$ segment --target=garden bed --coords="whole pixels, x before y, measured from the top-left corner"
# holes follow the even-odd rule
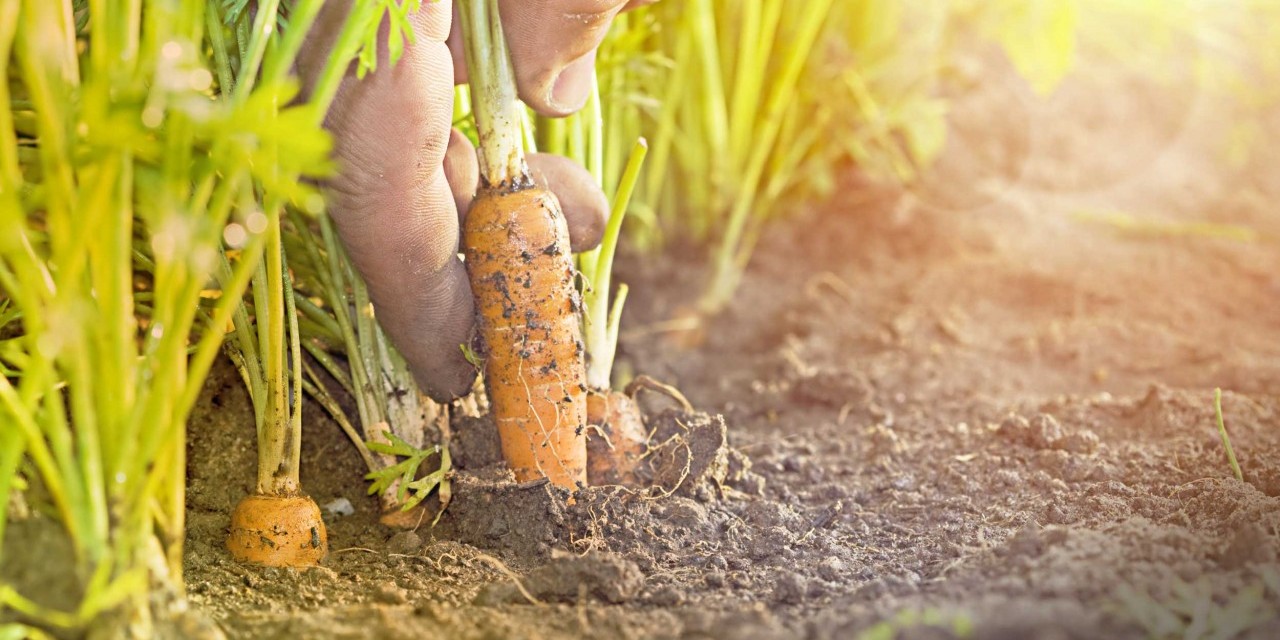
[[[569,506],[548,486],[513,486],[498,463],[483,420],[456,420],[455,501],[434,529],[428,519],[411,534],[378,524],[378,500],[364,496],[363,463],[319,408],[308,407],[301,482],[321,506],[347,499],[355,513],[327,516],[332,555],[318,568],[303,571],[241,567],[223,549],[230,509],[248,490],[255,459],[252,410],[232,367],[216,368],[191,424],[186,580],[191,600],[232,637],[438,638],[539,637],[887,637],[896,629],[906,637],[1183,637],[1280,637],[1280,264],[1279,179],[1274,149],[1257,149],[1254,164],[1232,168],[1220,153],[1220,122],[1234,117],[1229,109],[1179,85],[1161,88],[1103,68],[1041,103],[1012,81],[985,80],[956,98],[949,149],[920,187],[907,193],[877,188],[851,173],[834,201],[795,211],[763,239],[737,299],[692,348],[662,324],[696,295],[707,271],[698,253],[673,248],[659,256],[626,256],[616,275],[632,288],[618,364],[678,386],[701,413],[679,414],[660,398],[646,400],[652,427],[688,448],[669,447],[659,492],[591,489]],[[1246,481],[1235,480],[1216,427],[1213,388],[1223,387],[1223,412]],[[1254,235],[1233,234],[1227,223],[1245,225]]]

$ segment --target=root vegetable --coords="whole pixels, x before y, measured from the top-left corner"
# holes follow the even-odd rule
[[[630,396],[618,391],[603,391],[591,390],[587,398],[587,421],[589,428],[587,441],[588,481],[591,485],[636,485],[639,481],[636,472],[640,461],[648,449],[648,438],[637,403]]]
[[[315,566],[327,553],[327,535],[320,511],[314,501],[301,492],[299,479],[302,431],[302,403],[291,401],[302,396],[302,376],[299,370],[289,375],[289,365],[301,363],[301,349],[293,286],[284,253],[278,212],[267,219],[265,259],[258,265],[253,284],[255,327],[251,326],[243,301],[233,316],[235,339],[224,344],[245,381],[254,407],[258,454],[255,492],[241,500],[234,509],[226,547],[237,560],[270,566]],[[231,272],[224,253],[222,274]]]
[[[583,427],[586,423],[585,375],[583,349],[567,229],[557,201],[548,191],[533,187],[512,191],[485,189],[475,199],[464,226],[465,261],[478,308],[480,332],[486,346],[485,379],[505,458],[520,482],[545,476],[558,486],[573,488],[585,481],[586,453]]]
[[[274,567],[300,567],[316,565],[327,553],[327,535],[320,510],[314,501],[305,495],[279,496],[254,494],[247,496],[239,502],[233,512],[230,534],[227,540],[227,548],[236,560]]]
[[[499,20],[496,0],[462,0],[459,4],[471,82],[471,94],[478,135],[481,186],[467,213],[462,234],[466,265],[477,308],[479,332],[484,342],[485,382],[505,459],[520,482],[546,477],[555,485],[573,490],[586,484],[586,406],[585,359],[567,226],[558,201],[550,192],[533,184],[523,153],[520,128],[522,108],[516,98],[514,77]]]

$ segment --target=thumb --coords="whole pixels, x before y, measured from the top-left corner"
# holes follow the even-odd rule
[[[605,36],[614,16],[628,6],[645,3],[623,0],[500,0],[501,16],[516,75],[520,98],[540,114],[555,117],[566,116],[580,109],[585,103],[589,94],[596,49]]]

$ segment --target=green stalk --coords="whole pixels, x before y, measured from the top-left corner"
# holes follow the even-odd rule
[[[223,96],[228,96],[234,94],[234,82],[225,40],[221,15],[217,8],[217,0],[210,0],[210,4],[206,11],[206,29],[214,56],[219,88]]]
[[[279,215],[270,214],[266,231],[265,280],[265,306],[257,307],[260,347],[265,348],[264,371],[266,390],[264,417],[258,437],[258,466],[257,492],[266,495],[292,495],[298,492],[297,460],[291,457],[292,441],[298,439],[298,434],[292,431],[292,418],[289,407],[285,348],[288,344],[286,334],[285,281]],[[260,295],[255,281],[255,297]]]
[[[73,20],[68,14],[69,3],[40,0],[23,0],[24,27],[17,30],[17,57],[26,86],[34,107],[40,134],[39,152],[44,175],[50,178],[46,206],[50,227],[58,226],[65,230],[82,227],[72,223],[71,212],[75,210],[75,181],[73,175],[74,164],[70,161],[70,125],[63,108],[71,103],[70,90],[80,84],[76,61],[74,37],[66,38],[64,34]],[[51,235],[52,252],[77,260],[81,255],[69,253],[67,233]],[[49,38],[47,34],[60,34],[63,38]]]
[[[1220,388],[1215,388],[1214,397],[1214,404],[1218,429],[1227,454],[1230,466],[1237,480],[1244,483],[1242,471],[1237,460],[1226,429],[1221,406],[1222,393]]]
[[[566,154],[565,139],[566,133],[566,123],[572,118],[540,118],[538,129],[542,135],[538,146],[547,153],[562,156]]]
[[[584,113],[578,115],[581,129],[585,131],[588,144],[585,167],[599,185],[604,185],[604,153],[605,141],[602,109],[598,74],[593,72],[591,80],[591,88],[585,108]]]
[[[802,15],[796,38],[789,49],[777,81],[767,98],[763,121],[756,132],[752,154],[742,177],[726,229],[716,252],[713,279],[700,304],[701,309],[707,313],[718,313],[730,299],[741,277],[741,270],[738,266],[738,251],[749,214],[752,210],[766,163],[777,141],[777,136],[795,93],[795,87],[805,63],[821,29],[824,19],[834,0],[817,0]]]
[[[236,304],[232,320],[234,329],[232,338],[235,343],[235,350],[239,355],[247,389],[249,393],[255,416],[262,415],[264,410],[265,392],[257,339],[245,305]],[[220,252],[221,262],[218,279],[225,292],[228,283],[232,280],[232,269],[225,252]]]
[[[246,48],[242,48],[242,54],[237,85],[232,99],[241,103],[248,98],[256,82],[271,35],[275,32],[280,0],[263,0],[258,6],[251,34]]]
[[[289,25],[272,44],[274,48],[273,54],[266,62],[263,69],[263,81],[268,86],[282,82],[291,71],[294,62],[323,5],[324,0],[294,0],[289,6]],[[259,19],[261,15],[272,0],[259,7]],[[279,0],[273,0],[278,5],[271,9],[273,16],[277,13]]]
[[[191,356],[186,383],[175,410],[185,416],[194,405],[219,347],[222,343],[221,329],[230,321],[235,309],[240,306],[240,298],[248,288],[256,264],[260,261],[266,240],[265,234],[260,234],[251,238],[248,245],[241,251],[241,259],[228,282],[222,284],[222,294],[215,307],[206,331],[202,334],[194,352]]]
[[[353,398],[357,397],[358,393],[352,382],[348,373],[341,368],[331,355],[322,348],[310,342],[303,342],[303,347],[321,366],[327,373],[336,380],[343,389]],[[363,444],[363,439],[359,440]]]
[[[93,269],[96,279],[94,287],[102,301],[111,301],[114,306],[108,316],[109,320],[99,325],[95,343],[103,347],[105,361],[119,363],[114,375],[106,377],[97,376],[91,386],[97,391],[94,403],[100,407],[110,407],[109,411],[100,411],[106,417],[101,459],[96,463],[98,475],[104,475],[103,466],[112,478],[121,461],[122,439],[129,430],[129,407],[135,406],[140,394],[133,381],[137,379],[138,365],[134,336],[138,325],[133,311],[138,305],[133,289],[132,238],[134,229],[132,208],[128,205],[134,198],[134,161],[131,154],[125,152],[120,159],[115,199],[111,204],[112,218],[107,225],[104,244],[105,255],[99,257]],[[112,500],[119,500],[119,495],[111,495]],[[121,329],[110,332],[109,327]]]
[[[4,505],[0,510],[0,541],[3,541],[8,515],[8,501],[14,488],[19,464],[26,449],[22,432],[15,428],[7,428],[0,431],[0,502]],[[0,545],[0,561],[4,557],[2,545]],[[8,381],[6,375],[0,374],[0,380]],[[5,385],[11,394],[13,389]]]
[[[324,386],[309,365],[304,363],[304,369],[308,377],[303,383],[304,390],[322,406],[338,424],[341,429],[355,445],[359,454],[370,472],[376,471],[382,467],[369,450],[362,435],[356,430],[341,407]]]
[[[603,121],[601,117],[599,87],[595,73],[593,73],[592,89],[583,112],[575,114],[569,118],[570,153],[568,157],[579,162],[586,168],[597,184],[603,190],[603,173],[601,160],[603,156]],[[577,265],[583,279],[587,284],[586,290],[592,289],[596,276],[600,247],[579,254],[576,259]],[[593,150],[588,151],[589,145]]]
[[[585,165],[588,154],[587,150],[589,134],[587,130],[588,123],[581,112],[566,117],[568,138],[566,154],[571,158],[577,159]]]
[[[759,119],[760,97],[775,44],[781,41],[779,30],[784,2],[780,0],[763,0],[753,3],[742,3],[741,8],[744,14],[742,35],[732,97],[730,158],[743,159],[748,157],[751,146],[755,141],[755,129]]]
[[[45,484],[60,517],[73,541],[78,541],[83,537],[79,530],[79,521],[73,514],[73,506],[68,496],[67,480],[75,480],[62,475],[58,466],[55,452],[48,447],[41,426],[33,419],[34,408],[27,406],[18,396],[7,377],[0,376],[0,401],[18,427],[17,431],[24,437],[32,459]]]
[[[328,340],[341,341],[341,330],[334,318],[304,296],[299,292],[295,291],[293,298],[296,307],[309,322],[315,333]]]
[[[689,82],[693,64],[678,64],[690,58],[694,40],[693,30],[682,23],[678,28],[677,39],[673,56],[677,62],[661,102],[661,108],[657,121],[647,182],[645,186],[645,202],[657,203],[664,195],[661,189],[667,172],[667,166],[677,129],[677,119],[680,112],[680,107],[685,98],[684,92]],[[691,11],[680,16],[681,21],[693,21],[693,16]]]
[[[598,180],[601,185],[617,185],[625,158],[623,146],[617,141],[632,139],[624,130],[624,115],[630,112],[631,107],[625,98],[625,92],[629,89],[639,90],[639,86],[632,87],[626,65],[618,65],[612,69],[604,80],[607,84],[607,90],[602,91],[600,72],[593,73],[592,84],[592,97],[600,104],[594,108],[602,122],[599,131],[600,174]],[[628,14],[621,14],[614,19],[611,33],[626,33],[630,22]],[[606,104],[601,95],[606,95],[611,98]]]
[[[716,13],[712,0],[695,0],[691,9],[695,22],[695,41],[698,47],[699,60],[704,81],[703,86],[705,92],[699,102],[702,107],[702,124],[707,135],[707,148],[703,151],[708,153],[710,171],[707,177],[715,195],[724,186],[723,161],[729,151],[728,112],[723,101],[726,94],[718,48]],[[709,212],[718,209],[718,197],[706,203]]]
[[[358,346],[357,353],[362,362],[365,375],[366,394],[371,405],[373,414],[379,418],[376,422],[367,423],[368,429],[385,420],[387,413],[386,395],[379,392],[381,368],[376,349],[376,336],[378,329],[371,300],[368,294],[367,287],[348,262],[343,264],[347,279],[351,284],[355,313],[356,342]],[[377,439],[378,433],[369,433],[370,439]]]
[[[376,402],[370,396],[373,388],[370,382],[371,372],[366,369],[366,358],[357,351],[354,355],[348,350],[348,356],[351,373],[352,383],[360,393],[355,394],[360,422],[367,427],[377,423]],[[344,343],[349,349],[354,345],[359,345],[350,317],[350,310],[353,305],[347,296],[344,285],[336,284],[330,291],[330,306],[335,309],[335,318],[342,332]],[[329,260],[330,280],[335,283],[348,282],[345,275],[344,261],[338,258],[341,250],[331,220],[326,216],[321,218],[321,229]]]
[[[43,621],[51,626],[63,629],[72,629],[82,626],[86,621],[86,617],[79,613],[68,613],[51,609],[44,607],[29,599],[22,596],[7,585],[0,584],[0,608],[8,608],[21,614],[29,619]],[[15,636],[20,639],[25,636]]]
[[[537,153],[537,143],[533,120],[530,110],[521,108],[520,115],[519,126],[524,153]]]
[[[647,142],[640,137],[633,149],[614,197],[609,218],[600,246],[591,252],[584,253],[579,263],[594,264],[589,286],[584,293],[584,339],[588,356],[587,385],[597,389],[608,389],[616,351],[621,308],[626,296],[626,289],[622,286],[611,308],[609,302],[612,268],[622,224],[647,151]]]
[[[518,189],[532,184],[523,151],[520,123],[526,115],[516,95],[515,75],[498,15],[498,0],[459,0],[459,14],[462,20],[463,32],[471,36],[464,42],[472,94],[472,107],[479,137],[478,153],[482,185],[488,188]]]
[[[292,365],[291,379],[293,384],[290,399],[289,430],[287,438],[292,447],[286,450],[286,458],[281,468],[287,470],[290,482],[296,487],[300,487],[300,466],[302,435],[302,380],[300,336],[298,326],[298,315],[295,307],[293,286],[288,267],[285,263],[283,248],[281,248],[283,281],[281,295],[285,301],[285,309],[288,322],[290,364]]]

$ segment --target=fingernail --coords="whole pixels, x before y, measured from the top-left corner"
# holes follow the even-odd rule
[[[591,86],[592,73],[595,66],[596,53],[594,50],[572,62],[563,69],[553,83],[548,96],[548,106],[559,115],[568,115],[581,109],[587,101]]]

